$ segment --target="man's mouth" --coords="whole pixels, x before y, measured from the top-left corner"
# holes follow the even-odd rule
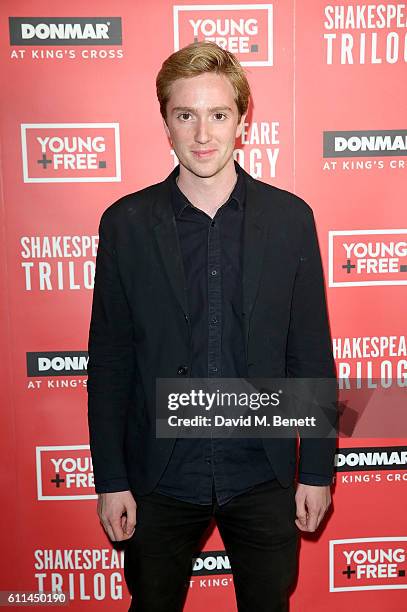
[[[204,159],[209,157],[216,152],[216,149],[208,149],[206,150],[193,150],[192,152],[196,158],[200,159]]]

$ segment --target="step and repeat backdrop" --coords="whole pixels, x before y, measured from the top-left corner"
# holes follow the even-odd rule
[[[235,152],[237,161],[256,178],[294,192],[306,200],[314,210],[324,266],[335,357],[344,386],[358,383],[364,411],[372,403],[376,410],[376,427],[359,430],[350,420],[338,440],[332,508],[322,530],[301,537],[299,577],[291,599],[292,612],[339,612],[350,605],[364,612],[398,612],[406,607],[407,567],[406,481],[407,435],[402,401],[407,379],[406,315],[407,254],[406,219],[407,137],[406,114],[407,4],[399,2],[340,2],[279,0],[269,3],[172,3],[168,0],[28,1],[1,1],[1,66],[3,75],[1,133],[1,331],[5,347],[2,363],[1,460],[2,520],[5,545],[1,561],[1,590],[61,590],[69,594],[71,610],[127,610],[130,598],[123,576],[123,550],[109,541],[98,522],[87,427],[86,352],[100,215],[116,198],[164,179],[177,162],[165,136],[155,92],[155,78],[163,60],[173,51],[195,40],[211,40],[235,53],[246,68],[254,97],[249,118]],[[236,611],[230,563],[216,528],[193,563],[186,611]]]

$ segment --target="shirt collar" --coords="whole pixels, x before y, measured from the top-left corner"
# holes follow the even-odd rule
[[[235,160],[234,164],[237,175],[237,180],[234,188],[225,204],[234,203],[237,208],[242,211],[244,209],[245,197],[245,180],[239,164]],[[185,209],[187,207],[192,205],[187,198],[178,187],[176,180],[179,174],[179,165],[177,171],[173,175],[171,181],[171,199],[175,216],[179,217]]]

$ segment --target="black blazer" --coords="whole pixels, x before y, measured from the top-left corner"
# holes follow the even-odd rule
[[[139,494],[149,493],[156,486],[169,458],[175,439],[155,438],[155,377],[174,378],[181,373],[188,374],[190,359],[188,311],[182,259],[170,197],[170,175],[166,180],[124,197],[107,208],[101,217],[89,341],[88,386],[88,419],[96,492],[111,492],[130,489]],[[243,314],[246,358],[249,378],[320,377],[336,378],[326,306],[322,267],[312,210],[303,200],[291,193],[256,180],[243,171],[246,188],[246,206],[243,235]],[[299,452],[299,471],[332,477],[336,442],[334,438],[318,439],[302,438]],[[296,440],[292,438],[262,440],[278,481],[286,488],[294,480],[296,465]]]

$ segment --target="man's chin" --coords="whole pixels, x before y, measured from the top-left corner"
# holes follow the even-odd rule
[[[222,171],[226,164],[215,163],[207,161],[209,162],[197,163],[193,163],[183,164],[180,160],[180,164],[184,166],[189,172],[200,178],[210,178],[218,174]]]

